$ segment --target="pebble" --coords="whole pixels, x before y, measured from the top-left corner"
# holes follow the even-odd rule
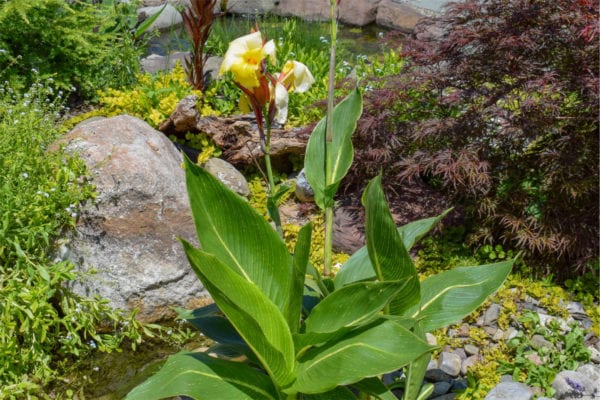
[[[485,400],[531,400],[533,397],[533,391],[526,385],[522,383],[518,382],[500,382],[495,388],[491,390],[485,398]]]
[[[535,350],[545,348],[550,349],[555,349],[555,347],[552,343],[545,339],[542,335],[537,334],[532,336],[530,340],[532,346]]]
[[[438,368],[447,374],[452,377],[457,377],[460,373],[461,368],[462,360],[458,354],[454,353],[446,352],[442,352],[438,358]]]
[[[479,347],[476,346],[471,344],[467,344],[464,348],[465,353],[469,356],[471,356],[479,354],[480,350]]]
[[[556,390],[555,397],[560,400],[564,399],[579,398],[583,396],[590,396],[594,394],[595,385],[588,377],[581,373],[576,371],[561,371],[556,376],[551,386]]]
[[[498,304],[494,303],[484,312],[483,325],[486,326],[493,326],[497,321],[499,316],[502,309],[502,307]]]

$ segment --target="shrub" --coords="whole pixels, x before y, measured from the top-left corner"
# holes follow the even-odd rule
[[[48,101],[48,96],[55,96],[47,86],[38,83],[21,95],[6,85],[0,86],[0,168],[2,175],[0,182],[0,300],[0,398],[30,398],[45,390],[47,386],[62,382],[62,390],[69,388],[60,378],[71,361],[97,351],[118,350],[123,340],[128,338],[134,343],[143,336],[141,326],[133,318],[124,316],[110,308],[106,301],[81,297],[69,292],[63,284],[76,276],[72,264],[62,261],[54,261],[60,244],[57,240],[61,232],[74,226],[80,202],[93,198],[93,188],[85,179],[85,163],[80,159],[67,157],[62,151],[48,152],[46,147],[59,135],[55,122],[60,110],[59,103]]]
[[[138,67],[140,52],[129,30],[137,19],[134,5],[123,2],[106,2],[106,4],[91,4],[81,1],[74,2],[62,0],[14,0],[0,2],[0,24],[3,28],[0,32],[0,65],[6,65],[0,72],[0,80],[9,82],[15,87],[26,88],[37,80],[36,71],[43,78],[54,78],[54,89],[73,91],[85,99],[93,98],[98,90],[109,86],[113,87],[131,83]]]
[[[469,215],[476,223],[471,242],[501,243],[507,246],[526,249],[541,271],[563,278],[582,272],[591,261],[598,257],[598,105],[598,4],[587,0],[559,0],[552,2],[533,0],[470,0],[449,5],[443,16],[423,22],[404,46],[404,55],[410,59],[403,74],[388,80],[385,88],[375,91],[365,108],[371,112],[360,124],[357,140],[367,143],[365,152],[356,154],[360,167],[352,181],[365,182],[364,174],[384,165],[385,172],[393,181],[422,178],[443,189],[468,206]],[[539,268],[551,264],[551,270]]]

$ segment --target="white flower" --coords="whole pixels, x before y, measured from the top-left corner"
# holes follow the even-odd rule
[[[312,85],[315,81],[314,78],[308,68],[303,63],[296,61],[287,61],[283,68],[278,80],[291,90],[294,90],[300,93],[306,92]]]

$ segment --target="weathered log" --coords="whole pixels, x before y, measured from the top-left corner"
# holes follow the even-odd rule
[[[201,117],[196,106],[197,96],[188,96],[181,101],[168,119],[159,125],[159,130],[168,135],[173,135],[180,138],[184,138],[187,132],[198,133],[205,133],[222,151],[222,158],[239,168],[254,163],[263,158],[263,152],[260,145],[260,140],[254,115],[250,114],[222,117],[213,116]],[[302,156],[305,152],[309,135],[305,130],[295,129],[286,129],[274,128],[271,132],[271,154],[274,164],[283,165],[290,163],[289,157],[293,155]]]

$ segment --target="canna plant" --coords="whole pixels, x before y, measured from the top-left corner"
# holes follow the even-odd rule
[[[366,211],[366,246],[351,256],[335,277],[318,272],[308,261],[312,226],[310,222],[300,230],[293,254],[289,253],[282,238],[260,214],[208,172],[186,159],[185,164],[187,188],[200,248],[181,240],[191,266],[214,300],[214,304],[192,311],[180,310],[180,314],[217,343],[206,352],[181,352],[170,357],[160,371],[128,394],[127,400],[154,399],[183,395],[196,399],[342,399],[372,398],[391,400],[397,398],[380,378],[384,374],[405,368],[406,377],[403,395],[404,400],[423,400],[431,393],[432,387],[422,387],[423,377],[433,348],[425,339],[425,332],[453,323],[472,312],[503,283],[512,266],[512,260],[489,265],[457,268],[429,277],[421,282],[409,254],[410,248],[445,215],[418,221],[397,228],[394,223],[378,176],[370,182],[362,196]],[[352,161],[351,136],[362,109],[362,94],[356,88],[318,124],[310,138],[305,167],[311,174],[318,204],[331,207],[336,189]],[[332,15],[336,4],[332,0]]]

